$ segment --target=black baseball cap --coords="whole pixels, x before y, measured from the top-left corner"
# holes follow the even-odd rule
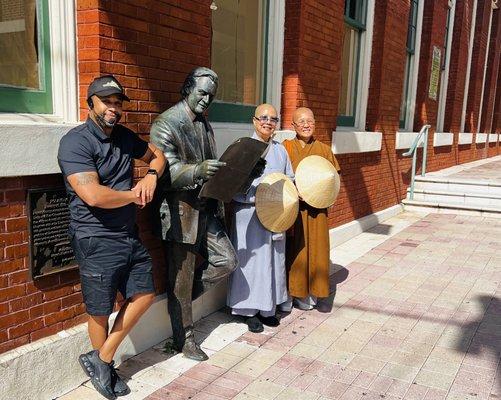
[[[123,87],[113,75],[106,75],[94,79],[91,83],[88,88],[87,99],[94,95],[101,97],[103,97],[115,94],[116,95],[120,95],[123,100],[130,101],[130,99],[125,95]]]

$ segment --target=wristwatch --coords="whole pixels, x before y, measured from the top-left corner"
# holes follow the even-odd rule
[[[153,169],[148,169],[147,174],[154,175],[158,178],[158,174],[157,170]]]

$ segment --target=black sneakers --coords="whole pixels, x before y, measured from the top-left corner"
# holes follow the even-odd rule
[[[98,392],[108,400],[115,400],[117,397],[113,390],[112,381],[112,367],[107,363],[103,361],[99,358],[99,350],[93,350],[79,356],[79,362],[84,371],[90,378],[93,385]]]
[[[117,397],[118,396],[124,396],[130,394],[131,391],[127,384],[126,384],[118,374],[114,366],[114,362],[113,360],[110,364],[112,380],[112,386],[113,390]]]
[[[247,317],[245,321],[248,326],[249,331],[251,332],[258,333],[263,332],[264,328],[262,323],[258,317],[256,316],[252,316],[254,317]]]
[[[274,327],[278,326],[280,323],[279,319],[275,316],[273,316],[265,317],[259,314],[257,316],[263,325]]]

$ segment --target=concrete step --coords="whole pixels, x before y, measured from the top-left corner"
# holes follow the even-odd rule
[[[406,211],[424,211],[432,209],[436,210],[438,212],[444,212],[465,213],[471,215],[486,216],[496,218],[501,218],[501,207],[484,207],[467,205],[442,203],[425,201],[420,201],[404,199],[402,202]]]
[[[419,190],[441,192],[449,192],[469,194],[473,195],[478,194],[497,196],[501,196],[501,182],[492,180],[472,180],[443,177],[428,177],[416,177],[415,184],[415,190]]]
[[[481,208],[482,207],[497,207],[501,208],[501,195],[474,193],[469,193],[449,191],[426,190],[418,189],[414,189],[414,196],[413,200],[444,204],[467,205]],[[410,188],[407,191],[407,199],[410,199]]]

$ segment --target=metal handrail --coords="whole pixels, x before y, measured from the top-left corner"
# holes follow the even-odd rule
[[[415,176],[416,166],[417,150],[422,138],[423,140],[423,152],[421,172],[421,176],[425,176],[426,170],[427,152],[428,136],[428,132],[431,125],[424,125],[408,151],[401,154],[405,157],[412,156],[412,170],[411,177],[410,196],[410,200],[413,200],[414,194]]]

